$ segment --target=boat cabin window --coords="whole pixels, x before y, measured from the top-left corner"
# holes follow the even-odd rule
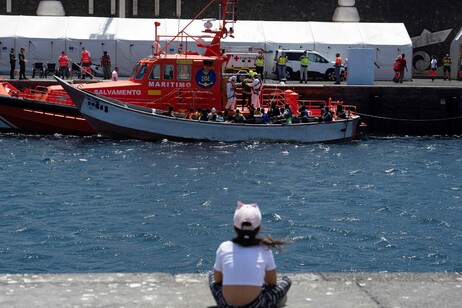
[[[132,70],[130,74],[130,78],[133,78],[138,70],[140,65],[139,64],[138,62]]]
[[[142,64],[136,76],[136,79],[143,79],[144,76],[147,70],[148,66],[148,65],[149,64],[146,63]]]
[[[192,70],[190,65],[178,65],[178,80],[191,80],[191,70]]]
[[[160,71],[160,65],[157,64],[152,66],[151,72],[149,76],[149,80],[156,80],[160,79],[161,74]]]
[[[164,72],[163,79],[166,80],[173,80],[174,78],[174,66],[172,65],[164,65]]]

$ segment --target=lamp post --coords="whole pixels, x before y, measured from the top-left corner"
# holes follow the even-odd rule
[[[360,17],[357,9],[355,6],[355,0],[338,0],[338,5],[339,5],[335,10],[332,19],[335,22],[358,22],[360,21]]]

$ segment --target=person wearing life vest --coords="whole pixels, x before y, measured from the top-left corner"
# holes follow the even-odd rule
[[[242,110],[244,110],[244,107],[250,107],[251,105],[252,89],[250,86],[250,85],[252,82],[252,80],[250,76],[250,71],[245,77],[241,84],[242,90]]]
[[[263,73],[264,75],[264,58],[262,52],[259,52],[258,55],[255,60],[254,64],[256,69],[256,73],[260,75],[260,79],[263,80],[264,78]]]
[[[64,79],[65,78],[69,78],[69,66],[68,68],[69,59],[64,51],[62,51],[61,55],[58,60],[59,66],[59,76]]]
[[[399,81],[400,62],[401,55],[397,55],[399,56],[396,58],[393,66],[394,74],[393,82],[398,83]]]
[[[300,82],[301,84],[304,80],[306,84],[307,83],[308,77],[308,69],[309,59],[307,53],[307,51],[305,50],[300,58]]]
[[[90,75],[91,69],[90,70],[91,62],[91,55],[89,51],[84,47],[82,47],[81,60],[80,62],[82,67],[82,79],[85,79],[85,76],[88,74],[92,79],[91,73]]]
[[[404,72],[405,68],[407,72],[408,69],[407,67],[407,63],[404,52],[399,59],[398,57],[399,67],[399,76],[398,81],[399,83],[403,83],[404,76]]]
[[[336,79],[335,84],[340,84],[340,73],[342,65],[343,60],[342,59],[340,55],[340,53],[336,53],[336,57],[334,66],[335,70],[335,75]]]
[[[277,68],[279,80],[281,81],[286,79],[286,68],[288,60],[288,58],[283,50],[282,52],[281,50],[281,55],[278,57],[277,62]]]
[[[451,68],[452,60],[449,55],[450,54],[446,54],[446,55],[443,59],[443,77],[445,81],[448,76],[449,81],[451,81]]]
[[[254,109],[261,108],[260,99],[260,91],[262,87],[262,83],[258,77],[258,74],[250,70],[249,74],[252,79],[252,81],[249,85],[252,90],[251,101],[251,103],[254,108]]]

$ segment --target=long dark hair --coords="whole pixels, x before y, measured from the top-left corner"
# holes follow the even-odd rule
[[[260,238],[255,237],[260,232],[260,227],[255,228],[257,229],[251,230],[241,229],[234,227],[235,232],[237,233],[237,237],[233,238],[232,242],[244,247],[247,247],[263,245],[269,248],[274,248],[280,251],[282,250],[282,245],[290,243],[289,239],[279,240],[275,240],[269,235],[264,236],[266,237]],[[246,224],[251,225],[247,223],[242,223],[244,228]]]

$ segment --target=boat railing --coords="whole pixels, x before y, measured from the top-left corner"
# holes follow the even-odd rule
[[[324,106],[328,106],[335,116],[336,115],[337,109],[337,105],[342,105],[343,109],[349,114],[356,114],[356,106],[344,104],[344,101],[334,101],[329,98],[328,101],[317,99],[298,99],[299,97],[298,93],[294,92],[291,90],[284,90],[277,88],[263,88],[261,95],[262,106],[265,108],[269,108],[274,101],[279,108],[284,106],[285,104],[289,104],[292,109],[294,115],[298,115],[298,111],[301,106],[305,106],[308,111],[310,116],[319,117],[322,115],[322,110]]]
[[[265,86],[261,92],[261,98],[262,106],[266,107],[270,107],[274,102],[278,107],[283,107],[285,104],[286,100],[286,96],[283,90],[276,88],[267,88]]]

